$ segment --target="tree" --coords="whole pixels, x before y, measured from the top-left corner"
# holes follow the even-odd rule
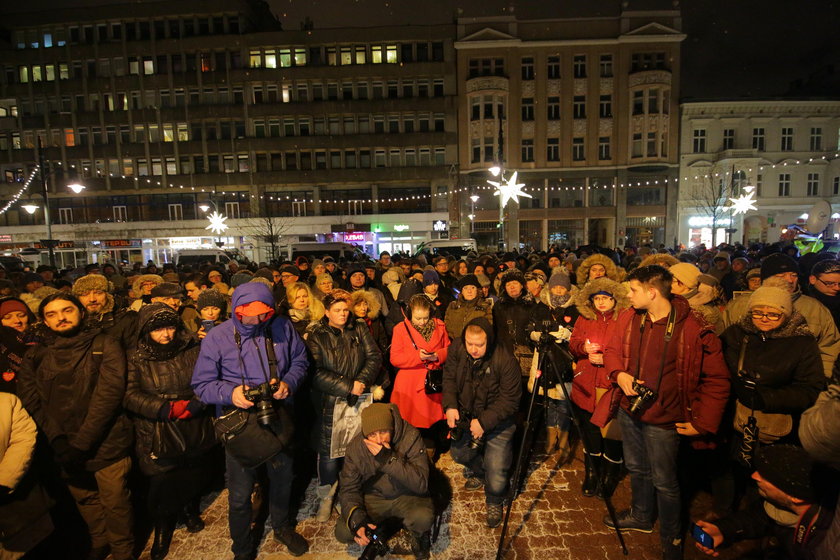
[[[695,170],[698,174],[694,180],[685,198],[687,207],[693,207],[702,215],[711,218],[712,236],[712,245],[717,246],[718,223],[729,213],[729,198],[735,196],[735,186],[733,178],[734,167],[730,169],[716,164],[708,167]]]
[[[294,219],[286,217],[264,216],[263,217],[251,218],[247,220],[244,228],[248,233],[248,235],[256,239],[258,247],[267,247],[270,262],[279,260],[280,254],[279,249],[282,236],[291,229],[294,223]]]

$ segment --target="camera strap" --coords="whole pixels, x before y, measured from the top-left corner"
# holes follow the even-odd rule
[[[660,389],[668,347],[674,333],[676,324],[676,310],[672,304],[669,314],[663,339],[664,341],[659,367],[658,377],[655,391],[658,395]],[[647,313],[641,316],[639,331],[639,346],[637,354],[637,361],[636,374],[641,380],[641,358]]]
[[[743,369],[745,358],[746,350],[749,338],[748,335],[745,335],[742,341],[739,354],[737,370],[737,375],[742,379],[746,377],[744,367]],[[754,405],[754,399],[751,399],[753,402],[749,403],[750,409],[750,416],[754,416],[754,412],[755,408]]]

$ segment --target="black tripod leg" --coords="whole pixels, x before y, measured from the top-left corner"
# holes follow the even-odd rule
[[[588,455],[588,450],[591,448],[580,425],[580,421],[575,411],[567,389],[565,382],[562,381],[562,377],[557,377],[561,380],[560,385],[568,406],[567,407],[574,426],[580,438],[584,453]],[[626,557],[629,553],[627,547],[620,529],[618,525],[617,516],[613,505],[611,502],[611,497],[605,495],[603,499],[609,515],[612,522],[623,553]],[[599,469],[596,465],[596,471],[599,477],[601,473]],[[556,368],[556,363],[551,366]]]
[[[518,453],[514,474],[509,483],[508,495],[503,524],[496,555],[496,560],[501,560],[503,553],[503,546],[509,524],[510,515],[513,501],[516,497],[523,466],[526,455],[526,446],[529,439],[532,423],[532,416],[537,394],[542,390],[546,396],[544,376],[541,374],[544,361],[545,352],[541,352],[537,366],[537,374],[539,376],[535,378],[529,402],[527,414],[523,427],[523,434]]]

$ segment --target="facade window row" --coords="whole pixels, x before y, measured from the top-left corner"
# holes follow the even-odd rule
[[[338,45],[260,47],[252,47],[249,51],[249,67],[254,68],[283,68],[297,66],[343,66],[373,64],[395,64],[417,62],[440,62],[444,60],[444,45],[442,41],[432,42]]]
[[[778,128],[778,143],[775,150],[771,144],[768,150],[767,131],[766,126],[748,128],[750,134],[739,134],[739,130],[735,128],[722,128],[719,138],[710,138],[707,128],[697,127],[692,129],[692,153],[709,153],[710,151],[740,149],[751,149],[759,151],[805,151],[817,152],[829,149],[826,139],[826,130],[821,126],[810,126],[802,127],[798,130],[792,126],[782,126]],[[837,133],[837,147],[840,148],[840,129]]]
[[[543,62],[537,64],[537,58],[533,56],[524,56],[520,58],[520,77],[524,82],[536,79],[544,68],[546,79],[560,79],[565,75],[578,79],[587,78],[591,74],[590,65],[597,63],[597,75],[602,78],[610,78],[614,76],[614,55],[610,53],[602,53],[593,58],[585,54],[574,54],[568,58],[571,67],[563,71],[561,55],[557,54],[546,56]],[[469,59],[468,66],[468,79],[483,76],[506,76],[504,58],[492,57],[476,58]],[[665,52],[644,52],[631,54],[631,73],[648,70],[669,70]]]

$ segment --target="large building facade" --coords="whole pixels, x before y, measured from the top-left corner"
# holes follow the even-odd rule
[[[6,181],[0,188],[2,199],[14,197],[39,161],[44,163],[54,240],[59,238],[60,265],[98,258],[168,261],[176,249],[214,246],[218,238],[206,230],[205,212],[217,210],[229,218],[222,242],[254,259],[267,259],[265,236],[280,232],[286,241],[352,241],[369,251],[412,249],[423,240],[439,236],[432,223],[448,221],[452,186],[457,180],[457,91],[453,25],[285,31],[258,4],[244,1],[191,0],[119,5],[16,16],[3,22],[12,40],[0,46],[0,168]],[[39,175],[0,216],[0,249],[15,250],[46,238]],[[32,216],[21,208],[23,201],[42,206]],[[66,189],[69,182],[86,186],[80,195]]]
[[[514,17],[459,18],[457,30],[459,169],[462,215],[473,215],[472,232],[482,245],[496,245],[500,237],[498,199],[487,186],[488,168],[499,165],[509,177],[514,170],[532,198],[521,198],[521,205],[509,204],[505,218],[504,236],[508,247],[522,245],[544,249],[551,244],[575,246],[588,243],[612,246],[647,243],[672,243],[677,233],[665,220],[675,210],[677,197],[680,54],[682,35],[679,9],[635,11],[630,3],[615,4],[612,11],[587,14],[570,5],[567,9],[577,12],[550,20],[518,20]],[[470,197],[479,196],[473,207]]]
[[[814,100],[756,100],[683,103],[682,108],[680,171],[681,189],[677,219],[680,243],[690,247],[703,243],[708,247],[727,241],[749,243],[778,241],[789,224],[806,225],[809,212],[818,200],[827,200],[837,211],[840,200],[840,101]],[[755,187],[756,210],[734,216],[727,208],[731,206],[730,199],[745,195],[744,187]],[[832,214],[827,229],[827,238],[838,238],[840,214]]]

